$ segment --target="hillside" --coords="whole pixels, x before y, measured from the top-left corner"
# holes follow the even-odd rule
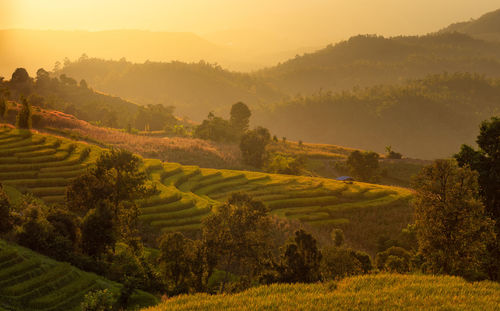
[[[297,57],[282,64],[251,74],[235,73],[204,63],[195,64],[175,63],[150,63],[139,64],[91,59],[84,59],[69,63],[57,73],[85,79],[97,89],[131,99],[140,104],[155,102],[175,106],[177,115],[185,115],[199,121],[212,111],[225,117],[232,103],[243,100],[253,111],[252,124],[265,126],[280,137],[311,142],[350,146],[361,149],[382,152],[385,146],[391,145],[409,157],[426,159],[451,156],[462,143],[472,143],[474,138],[471,134],[481,121],[498,113],[498,78],[500,74],[500,43],[486,42],[457,32],[416,37],[402,37],[386,38],[375,36],[358,36],[316,52]],[[410,114],[402,108],[411,109]],[[442,74],[459,72],[463,74]]]
[[[34,128],[42,132],[80,140],[103,147],[124,149],[147,158],[153,158],[168,162],[174,162],[186,165],[194,165],[207,168],[246,169],[256,170],[242,163],[240,150],[237,144],[221,143],[186,137],[169,136],[161,132],[134,134],[121,130],[94,125],[62,112],[35,107],[33,113],[34,117],[37,121],[33,123]],[[291,157],[301,157],[305,159],[305,169],[302,175],[331,178],[336,178],[348,173],[337,169],[336,165],[345,161],[350,153],[356,149],[334,145],[278,141],[272,142],[267,149],[272,153],[284,154]],[[384,171],[380,184],[393,185],[408,187],[412,176],[417,173],[426,162],[407,158],[395,161],[381,157],[380,165]],[[6,120],[15,125],[16,111],[12,108]]]
[[[0,310],[22,310],[27,311],[36,310],[57,311],[79,310],[84,297],[91,290],[107,289],[118,295],[121,285],[90,273],[84,272],[66,263],[61,263],[22,247],[0,240]],[[158,300],[153,296],[139,290],[131,296],[131,306],[146,306],[155,304]]]
[[[329,143],[382,152],[386,146],[391,146],[408,157],[428,159],[443,157],[448,157],[457,152],[463,143],[474,144],[476,130],[481,122],[500,113],[500,80],[487,78],[476,74],[449,74],[434,75],[421,79],[417,79],[394,85],[382,85],[339,92],[322,92],[309,96],[299,96],[276,105],[261,115],[261,124],[268,126],[270,130],[280,136],[286,136],[291,139],[301,139],[305,141]]]
[[[56,62],[62,62],[65,57],[75,59],[85,53],[107,59],[120,59],[124,57],[136,61],[154,60],[159,61],[181,60],[189,62],[204,59],[211,61],[216,61],[216,56],[227,54],[228,49],[214,44],[192,33],[170,32],[157,32],[134,30],[86,31],[40,30],[17,29],[5,29],[0,31],[0,37],[3,43],[0,47],[0,75],[6,75],[21,65],[33,73],[39,68],[43,67],[52,69]],[[31,53],[34,49],[37,53]]]
[[[408,202],[412,192],[403,188],[375,185],[356,182],[346,183],[329,179],[271,174],[243,171],[200,168],[196,166],[184,166],[174,163],[165,163],[158,160],[145,160],[144,168],[151,177],[151,181],[162,193],[141,202],[141,219],[146,228],[154,232],[169,231],[192,231],[200,228],[201,219],[224,201],[234,191],[245,191],[268,206],[273,214],[291,220],[297,220],[317,229],[338,227],[343,229],[350,244],[359,248],[374,251],[377,236],[383,235],[397,235],[411,220],[411,211]],[[69,182],[93,162],[102,149],[98,147],[48,135],[35,134],[28,136],[26,132],[3,128],[0,132],[0,182],[26,192],[32,192],[47,202],[60,203],[64,202],[65,188]]]
[[[486,281],[473,283],[469,283],[459,277],[440,276],[396,275],[382,274],[347,278],[335,283],[303,284],[278,284],[253,288],[240,293],[228,295],[209,295],[205,294],[185,295],[169,299],[158,306],[143,310],[151,311],[212,310],[360,310],[497,310],[500,303],[500,284]]]
[[[421,36],[405,36],[386,38],[374,35],[359,35],[312,53],[302,55],[271,68],[260,71],[257,75],[287,94],[294,95],[298,93],[305,95],[320,91],[335,91],[379,84],[391,84],[442,72],[472,72],[496,77],[500,76],[500,43],[482,41],[464,34],[454,33],[444,33]]]
[[[452,33],[445,33],[422,36],[405,36],[388,38],[372,35],[360,35],[311,53],[307,53],[274,66],[250,74],[233,72],[204,63],[192,64],[178,62],[166,63],[149,62],[136,64],[124,61],[107,61],[99,59],[81,59],[68,63],[55,74],[63,73],[78,79],[85,79],[98,90],[117,95],[141,104],[160,103],[175,106],[179,114],[198,120],[212,110],[219,111],[237,101],[243,101],[253,107],[267,106],[282,99],[299,94],[306,95],[321,91],[339,91],[359,87],[381,84],[395,84],[407,80],[445,72],[468,72],[500,77],[500,43],[482,41],[464,34]]]
[[[473,19],[469,21],[454,23],[443,29],[439,31],[439,33],[456,32],[467,34],[480,39],[494,41],[500,41],[500,9],[495,11],[486,13],[477,19]]]
[[[242,101],[254,107],[281,99],[284,95],[278,90],[269,85],[264,81],[248,74],[229,71],[219,66],[204,62],[192,63],[174,62],[164,63],[156,62],[134,63],[126,61],[113,61],[92,58],[66,63],[61,70],[55,72],[56,75],[65,74],[80,80],[84,79],[98,90],[111,94],[115,94],[133,101],[141,105],[154,104],[173,105],[176,109],[176,114],[200,121],[212,110],[219,114],[228,110],[227,108],[235,102]]]

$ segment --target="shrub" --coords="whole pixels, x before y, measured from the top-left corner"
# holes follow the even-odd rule
[[[267,166],[267,171],[271,173],[285,174],[294,175],[300,175],[301,171],[303,170],[305,165],[305,161],[304,157],[295,157],[287,156],[283,154],[274,154],[270,159]]]
[[[299,282],[308,283],[318,281],[321,276],[320,271],[322,256],[322,252],[318,249],[316,239],[311,235],[301,229],[295,232],[295,236],[293,240],[284,246],[280,264],[278,270],[282,282],[292,283]]]
[[[332,247],[322,250],[323,258],[321,264],[321,270],[323,278],[327,280],[332,280],[354,275],[361,274],[364,272],[361,262],[354,256],[354,252],[348,249],[337,247]]]
[[[113,306],[115,302],[115,297],[109,290],[105,289],[103,290],[91,291],[85,295],[84,300],[81,304],[81,311],[113,311]]]
[[[255,129],[244,134],[241,139],[240,146],[240,151],[241,149],[243,159],[246,164],[251,165],[258,168],[262,167],[265,161],[266,153],[266,147],[270,142],[270,134],[268,129],[261,127]]]
[[[394,246],[386,250],[377,254],[376,257],[376,265],[379,270],[385,270],[389,269],[389,271],[394,271],[391,269],[399,269],[396,271],[401,273],[410,271],[410,262],[412,255],[406,250],[400,247]],[[391,256],[391,262],[388,266],[388,260]],[[397,260],[394,258],[400,258]]]

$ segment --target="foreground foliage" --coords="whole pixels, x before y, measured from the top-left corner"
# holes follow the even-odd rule
[[[468,283],[461,278],[445,276],[441,277],[433,276],[399,275],[382,274],[347,278],[337,283],[301,284],[292,285],[284,284],[257,287],[238,294],[228,295],[212,295],[202,294],[181,296],[170,299],[156,307],[145,309],[149,311],[212,310],[351,310],[427,310],[431,309],[456,310],[497,310],[500,303],[500,284],[486,281],[475,283]]]

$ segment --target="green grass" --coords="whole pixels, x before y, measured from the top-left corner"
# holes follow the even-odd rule
[[[95,161],[102,149],[81,143],[77,144],[70,140],[49,135],[44,135],[13,129],[3,128],[0,132],[0,182],[7,186],[15,188],[23,192],[30,192],[40,197],[48,203],[64,203],[65,188],[73,179],[85,172],[86,168]],[[84,158],[83,150],[91,148],[90,154]]]
[[[240,293],[227,295],[210,295],[206,294],[184,295],[172,298],[155,307],[143,309],[149,311],[220,310],[319,310],[436,310],[475,310],[479,311],[498,310],[500,305],[500,284],[488,281],[469,283],[458,277],[442,276],[398,275],[382,274],[347,278],[335,283],[301,284],[278,284],[253,288]]]
[[[78,310],[85,294],[92,290],[108,289],[117,295],[122,285],[108,280],[91,273],[84,272],[66,263],[61,263],[22,247],[0,240],[0,307],[9,310],[23,310],[27,311],[34,310]],[[157,299],[150,294],[137,290],[132,296],[131,306],[137,307],[157,304]]]
[[[348,241],[364,250],[370,250],[374,243],[366,244],[372,236],[383,234],[397,234],[409,221],[410,210],[408,203],[411,193],[408,189],[355,182],[349,183],[329,179],[221,169],[208,169],[146,159],[143,167],[149,175],[151,184],[155,185],[161,191],[159,195],[140,201],[141,213],[140,219],[146,226],[150,226],[158,233],[164,231],[185,230],[190,231],[199,228],[203,219],[224,202],[234,192],[246,192],[263,202],[275,215],[301,221],[315,227],[343,228]],[[103,150],[102,148],[48,135],[34,134],[30,136],[26,132],[14,130],[1,130],[0,135],[0,182],[24,192],[31,192],[49,203],[64,203],[65,188],[72,180],[92,165]],[[383,216],[387,225],[378,231],[371,231],[366,229],[373,227],[374,220]],[[370,236],[360,236],[354,240],[350,238],[359,232],[370,232]],[[92,152],[84,158],[84,150],[90,148]],[[319,146],[324,149],[329,146]]]

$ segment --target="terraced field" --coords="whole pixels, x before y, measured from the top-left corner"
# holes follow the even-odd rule
[[[140,219],[147,225],[158,231],[188,231],[200,228],[202,218],[222,204],[232,192],[245,192],[264,202],[275,215],[299,220],[313,226],[337,226],[344,227],[357,222],[358,227],[367,228],[367,222],[382,222],[381,225],[392,226],[399,230],[409,216],[408,203],[411,192],[403,188],[384,186],[356,182],[346,183],[329,179],[270,174],[255,172],[199,168],[195,166],[183,166],[179,164],[162,162],[158,160],[145,160],[144,167],[151,177],[151,181],[161,190],[161,194],[140,202],[142,212]],[[30,191],[50,203],[63,202],[66,185],[93,163],[102,150],[98,147],[48,135],[33,134],[8,128],[0,128],[0,182],[23,191]],[[378,211],[370,218],[362,218],[373,211]],[[400,219],[396,221],[390,218],[397,214]]]
[[[361,183],[346,183],[328,179],[292,176],[241,171],[207,169],[170,163],[165,163],[155,160],[146,160],[146,169],[150,172],[152,179],[162,190],[162,195],[146,200],[143,204],[141,219],[150,225],[163,230],[189,230],[199,228],[201,219],[227,199],[231,193],[239,191],[248,193],[268,206],[272,213],[280,216],[299,220],[314,226],[333,224],[334,225],[349,223],[350,219],[338,216],[350,210],[377,208],[396,205],[407,205],[407,200],[412,195],[410,191],[402,188],[383,186]]]
[[[66,263],[60,263],[24,248],[9,244],[0,239],[0,310],[22,310],[26,311],[35,310],[78,310],[81,303],[86,293],[93,290],[108,289],[114,293],[118,293],[121,285],[110,281],[96,275],[79,270]],[[132,305],[143,306],[154,305],[157,301],[155,297],[144,292],[137,292],[132,295]]]
[[[5,185],[14,187],[24,192],[28,191],[38,196],[48,203],[59,203],[64,201],[66,187],[71,180],[84,172],[87,166],[94,161],[100,150],[93,146],[74,142],[70,140],[47,135],[33,134],[28,131],[1,127],[0,132],[0,181]]]

